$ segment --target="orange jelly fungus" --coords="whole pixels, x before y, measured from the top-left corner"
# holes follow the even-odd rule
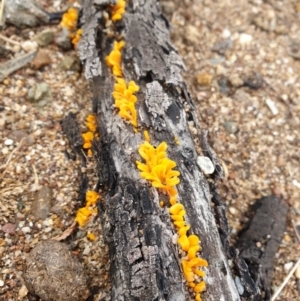
[[[185,222],[186,211],[183,204],[178,203],[176,185],[180,182],[179,178],[180,172],[173,169],[176,167],[176,162],[168,158],[167,157],[167,146],[166,142],[162,142],[159,146],[155,147],[150,143],[150,138],[148,132],[144,130],[145,142],[139,146],[138,152],[145,162],[136,161],[137,167],[140,171],[141,177],[151,182],[152,186],[158,188],[169,196],[169,201],[171,206],[169,209],[170,217],[177,230],[178,238],[178,244],[182,250],[186,252],[187,254],[181,262],[184,276],[190,288],[194,291],[196,300],[201,301],[201,294],[205,289],[205,282],[201,280],[206,274],[198,267],[207,267],[208,265],[207,261],[198,256],[197,252],[201,251],[200,240],[198,236],[193,234],[189,235],[187,234],[191,227]]]
[[[117,4],[112,6],[112,10],[111,11],[112,15],[111,18],[113,22],[121,20],[123,15],[125,12],[126,1],[124,0],[117,0]]]
[[[67,28],[70,32],[74,32],[76,30],[78,15],[78,11],[76,8],[70,7],[67,12],[63,14],[62,19],[59,26]]]
[[[82,29],[78,29],[75,34],[75,35],[72,39],[72,44],[76,47],[78,43],[81,38],[83,32]]]
[[[121,67],[122,57],[121,51],[125,44],[124,40],[119,42],[115,41],[113,49],[110,53],[105,59],[108,66],[111,67],[112,72],[115,77],[116,82],[114,85],[114,91],[111,93],[115,101],[115,106],[119,111],[119,116],[124,119],[128,121],[135,127],[137,127],[137,114],[135,104],[137,102],[137,98],[134,93],[138,92],[140,88],[134,81],[129,81],[129,83],[123,78],[122,65]]]
[[[119,113],[120,117],[128,121],[135,127],[137,127],[137,115],[135,107],[135,104],[137,100],[137,97],[133,94],[139,91],[139,87],[134,81],[130,81],[127,86],[125,79],[121,78],[116,78],[117,83],[114,86],[114,91],[112,94],[115,101],[115,107],[119,109]]]
[[[114,41],[114,45],[113,49],[108,56],[107,56],[105,60],[108,66],[111,67],[113,75],[117,77],[122,77],[122,70],[121,66],[122,56],[121,51],[124,46],[125,46],[125,42],[123,41],[119,41],[121,42]]]
[[[75,220],[81,227],[85,226],[86,224],[89,220],[90,216],[97,214],[97,209],[95,206],[97,202],[99,199],[99,194],[94,191],[87,191],[86,194],[86,203],[85,207],[78,209]]]
[[[84,141],[83,146],[83,148],[87,150],[87,153],[90,157],[92,154],[91,148],[92,146],[92,140],[94,139],[96,130],[97,129],[96,122],[96,117],[93,115],[88,115],[86,119],[86,125],[89,131],[85,132],[87,133],[82,133],[82,137]]]
[[[92,241],[93,241],[97,238],[96,237],[92,232],[88,232],[87,236],[89,240],[90,239]]]

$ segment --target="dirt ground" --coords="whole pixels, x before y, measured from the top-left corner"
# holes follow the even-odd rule
[[[227,206],[232,240],[247,221],[247,211],[256,199],[274,193],[289,203],[288,225],[274,264],[273,292],[277,289],[299,257],[300,242],[297,238],[296,231],[300,232],[300,78],[300,2],[296,0],[277,1],[247,0],[226,0],[220,1],[198,0],[162,1],[163,10],[170,21],[172,41],[183,59],[186,69],[184,76],[192,96],[196,104],[201,128],[209,130],[209,139],[223,166],[226,175],[219,185],[223,199]],[[22,276],[23,262],[26,254],[39,241],[59,235],[71,225],[78,207],[77,196],[80,162],[71,160],[66,154],[68,147],[59,123],[68,111],[76,113],[84,131],[84,120],[91,111],[91,103],[86,80],[77,68],[64,64],[70,58],[76,60],[75,50],[63,51],[53,42],[41,48],[49,57],[44,67],[29,65],[10,76],[0,84],[0,253],[0,301],[29,300]],[[83,230],[77,232],[70,245],[72,251],[87,267],[87,274],[92,278],[93,300],[108,300],[108,252],[96,219]],[[12,51],[0,57],[1,63],[36,46],[31,42],[42,30],[51,29],[55,34],[60,30],[58,24],[21,30],[10,26],[0,33],[9,40],[0,39],[0,45]],[[286,301],[300,300],[300,280],[293,276],[277,300]],[[44,104],[29,101],[28,93],[38,83],[46,83],[50,95]],[[49,209],[47,219],[40,219],[35,204],[42,190],[45,194]],[[54,1],[38,0],[49,11],[58,11],[66,9],[68,1]],[[87,167],[90,183],[97,182],[92,158]],[[96,235],[96,241],[90,241],[85,235],[89,230]]]

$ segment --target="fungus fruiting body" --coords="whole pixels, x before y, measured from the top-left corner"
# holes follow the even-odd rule
[[[62,19],[60,23],[60,25],[62,28],[66,28],[69,32],[69,37],[73,45],[76,47],[81,37],[82,33],[82,29],[80,29],[76,30],[77,25],[78,17],[79,14],[77,9],[73,7],[70,7],[67,12],[63,14]]]
[[[170,206],[169,211],[171,219],[177,231],[178,238],[177,242],[182,251],[186,252],[186,254],[181,261],[184,277],[187,282],[189,287],[194,291],[196,300],[201,300],[201,294],[205,289],[205,282],[202,280],[205,274],[199,267],[207,267],[208,265],[207,261],[198,256],[198,252],[201,251],[200,240],[198,236],[193,234],[189,235],[188,233],[191,227],[185,222],[186,211],[183,204],[179,203],[178,201],[176,185],[180,182],[179,178],[180,174],[179,171],[175,170],[176,162],[167,157],[167,150],[168,146],[166,142],[162,142],[156,147],[150,143],[150,137],[148,132],[144,131],[145,140],[139,147],[138,151],[143,161],[136,161],[137,167],[139,169],[141,177],[151,182],[152,186],[158,188],[160,191],[169,196],[169,200]]]
[[[59,26],[67,28],[70,32],[74,32],[76,28],[77,24],[78,15],[78,11],[76,8],[70,7],[67,12],[63,14],[62,19]]]
[[[97,192],[93,191],[87,191],[86,194],[86,202],[85,206],[77,210],[75,221],[82,227],[86,225],[86,224],[89,220],[90,216],[97,214],[97,211],[96,204],[99,199],[99,195]]]
[[[117,4],[112,6],[111,11],[111,18],[113,22],[121,20],[123,15],[125,12],[126,1],[124,0],[117,0]]]
[[[91,155],[92,153],[91,148],[92,146],[92,142],[96,134],[96,127],[97,129],[96,122],[96,117],[93,115],[88,115],[86,119],[86,126],[88,129],[88,131],[82,134],[82,137],[84,141],[83,146],[83,148],[87,150],[88,155]]]

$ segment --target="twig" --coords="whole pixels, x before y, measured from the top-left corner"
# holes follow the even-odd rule
[[[2,0],[0,10],[0,24],[1,26],[2,20],[3,14],[5,2],[5,0]]]
[[[300,259],[299,259],[290,272],[285,279],[281,285],[272,297],[271,301],[275,301],[276,299],[279,295],[285,286],[288,282],[289,280],[296,270],[300,263]]]
[[[4,36],[1,34],[0,33],[0,38],[5,41],[12,44],[17,45],[18,45],[19,47],[20,43],[9,38]]]

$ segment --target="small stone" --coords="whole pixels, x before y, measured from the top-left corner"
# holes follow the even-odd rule
[[[23,144],[24,142],[24,145],[30,146],[34,144],[35,143],[35,139],[34,135],[30,134],[31,135],[27,135],[26,139],[25,137]]]
[[[39,46],[43,47],[48,45],[52,43],[54,39],[54,35],[53,31],[47,29],[37,34],[34,39],[37,43]]]
[[[24,298],[28,293],[28,290],[26,286],[24,285],[22,285],[19,291],[19,293],[18,293],[20,298]]]
[[[7,155],[9,152],[9,151],[8,147],[3,147],[1,151],[3,155]]]
[[[200,38],[200,35],[199,28],[196,27],[192,25],[187,25],[185,28],[185,36],[186,40],[192,43],[198,43]]]
[[[232,215],[236,215],[237,214],[237,210],[233,207],[229,207],[228,209],[229,211]]]
[[[11,223],[5,223],[7,224],[3,225],[2,230],[4,233],[13,234],[15,234],[15,225]]]
[[[43,50],[39,50],[36,56],[32,62],[31,65],[33,68],[37,70],[41,68],[50,64],[51,63],[51,59],[47,51]]]
[[[45,186],[38,190],[35,194],[34,199],[31,205],[31,212],[37,221],[39,219],[45,220],[48,216],[49,215],[52,204],[52,189],[49,187]]]
[[[275,102],[268,98],[265,101],[271,112],[275,117],[279,112],[277,107],[275,103]]]
[[[230,83],[233,87],[239,87],[243,85],[244,83],[243,79],[237,74],[234,74],[230,75],[228,79]]]
[[[11,139],[6,139],[4,142],[5,145],[8,146],[13,145],[14,141]]]
[[[0,287],[3,287],[4,286],[4,282],[1,278],[0,280]]]
[[[200,73],[202,74],[197,74],[196,76],[196,80],[199,85],[204,86],[210,86],[211,84],[211,83],[213,76],[208,73]]]
[[[298,279],[300,279],[300,266],[299,264],[295,272],[295,277]]]
[[[52,92],[51,88],[48,84],[44,83],[40,83],[35,85],[28,91],[28,97],[32,103],[38,103],[39,106],[43,106],[52,101]]]
[[[215,168],[215,167],[210,158],[203,156],[198,156],[197,160],[197,164],[204,174],[212,174],[214,172]]]
[[[66,28],[64,27],[57,37],[55,41],[58,46],[64,50],[68,50],[72,49],[72,45],[70,39],[70,31]]]
[[[44,301],[56,300],[67,301],[82,301],[87,299],[89,295],[88,283],[84,267],[80,263],[77,258],[72,255],[67,245],[57,241],[52,240],[39,242],[26,258],[26,262],[24,265],[23,275],[26,286],[30,292],[37,295]]]
[[[27,52],[32,52],[36,50],[38,48],[38,44],[34,41],[24,41],[21,45],[22,49]]]
[[[24,234],[29,233],[31,232],[31,228],[27,226],[22,228],[21,229]]]
[[[293,262],[289,262],[285,264],[284,265],[284,270],[287,272],[293,267],[294,263]]]
[[[253,38],[251,35],[245,33],[241,33],[239,37],[239,43],[242,45],[248,45],[252,42]]]
[[[226,121],[226,123],[225,121],[223,125],[224,127],[224,128],[228,134],[234,134],[238,132],[239,130],[239,129],[236,123],[235,123],[231,121]]]
[[[77,56],[64,56],[60,64],[60,68],[65,71],[80,71],[81,67],[80,62]]]

